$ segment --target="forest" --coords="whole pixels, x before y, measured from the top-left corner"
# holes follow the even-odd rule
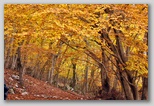
[[[8,73],[15,73],[20,77],[16,79],[20,82],[18,87],[26,89],[26,80],[25,76],[33,78],[40,82],[47,84],[65,92],[71,92],[81,96],[88,96],[92,100],[95,98],[99,98],[102,100],[148,100],[148,4],[5,4],[4,7],[4,78],[6,85],[9,86]],[[14,89],[13,84],[11,89]],[[42,86],[37,86],[41,88]]]

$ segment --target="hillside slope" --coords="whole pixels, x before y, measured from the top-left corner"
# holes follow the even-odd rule
[[[16,71],[8,70],[6,69],[4,73],[4,76],[6,84],[10,89],[7,100],[88,100],[89,98],[82,95],[80,95],[72,91],[64,91],[49,84],[43,81],[39,80],[27,75],[24,75],[24,87],[21,88],[19,85],[19,81],[18,72]]]

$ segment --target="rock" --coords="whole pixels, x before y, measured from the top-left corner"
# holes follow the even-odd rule
[[[9,80],[13,81],[12,77],[9,77]]]
[[[27,79],[25,79],[23,80],[28,82],[30,80]]]
[[[52,96],[52,98],[59,98],[56,96]]]
[[[19,88],[15,88],[15,91],[19,93],[26,92],[25,89]]]
[[[67,96],[65,99],[66,100],[70,100]]]
[[[46,96],[42,94],[41,97],[45,97]]]
[[[22,95],[25,96],[23,95],[28,95],[28,92],[22,92],[21,96]]]
[[[36,94],[33,96],[40,97],[40,95],[36,95]]]
[[[16,82],[15,87],[18,87],[18,84]]]
[[[18,100],[20,100],[20,98],[16,97],[14,97]]]
[[[12,75],[12,79],[13,78],[17,80],[19,80],[19,76],[17,75]]]
[[[9,90],[10,95],[11,94],[15,94],[14,90],[12,88],[10,89]]]
[[[67,90],[74,91],[74,89],[68,85],[66,85],[67,89]]]

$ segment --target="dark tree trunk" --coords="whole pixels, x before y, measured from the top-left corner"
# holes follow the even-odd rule
[[[4,49],[6,53],[4,53],[5,55],[5,63],[4,67],[7,68],[11,68],[12,63],[11,60],[12,57],[14,57],[10,55],[12,51],[13,46],[12,48],[12,46],[14,38],[13,37],[9,39],[11,40],[7,42],[7,40],[4,41],[5,44],[4,45],[5,49]],[[8,48],[6,46],[8,42],[10,44]]]
[[[126,99],[132,100],[137,99],[138,99],[137,87],[136,87],[134,82],[135,82],[132,77],[133,73],[127,70],[123,70],[122,68],[126,69],[125,68],[127,60],[126,54],[124,54],[124,52],[121,40],[120,39],[119,34],[122,34],[122,32],[118,30],[114,29],[116,40],[116,47],[112,42],[112,41],[109,36],[107,31],[104,29],[99,32],[101,35],[101,40],[105,40],[105,41],[108,45],[109,48],[113,51],[115,58],[116,56],[117,65],[118,63],[118,68],[120,75],[121,83],[125,93]]]
[[[84,76],[85,74],[84,79],[84,84],[83,87],[84,85],[83,91],[84,95],[87,91],[88,93],[88,72],[89,68],[88,70],[89,66],[88,68],[88,62],[86,64],[85,70],[83,71],[85,71]],[[89,61],[88,55],[87,57],[87,62],[88,60]]]
[[[144,100],[148,100],[148,78],[142,78],[143,82],[142,87],[142,95],[141,99]]]
[[[144,100],[148,100],[148,78],[144,78],[143,76],[142,80],[143,84],[142,82],[142,95],[141,99]],[[146,32],[144,38],[144,42],[148,47],[148,32]],[[148,52],[144,51],[146,52],[143,54],[147,55],[147,61],[148,59]]]
[[[17,60],[17,65],[16,65],[18,72],[19,70],[19,75],[20,85],[23,86],[24,85],[23,78],[23,71],[21,62],[21,58],[20,47],[18,47],[17,52],[18,55]]]
[[[76,82],[76,64],[74,63],[72,63],[73,69],[73,73],[71,86],[73,88],[75,88]]]
[[[102,89],[102,93],[108,93],[110,89],[109,79],[107,75],[106,63],[105,65],[106,61],[106,59],[104,51],[102,51],[102,61],[103,61],[101,65],[100,64],[101,69],[100,73],[101,71],[101,79]]]

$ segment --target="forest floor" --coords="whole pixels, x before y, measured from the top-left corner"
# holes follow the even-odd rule
[[[62,90],[59,88],[53,86],[45,82],[34,78],[28,75],[24,75],[23,77],[24,81],[24,87],[20,87],[19,82],[19,75],[17,71],[14,71],[6,69],[4,73],[5,82],[7,86],[10,89],[8,95],[7,100],[94,100],[88,96],[78,94],[72,91],[66,91]]]

